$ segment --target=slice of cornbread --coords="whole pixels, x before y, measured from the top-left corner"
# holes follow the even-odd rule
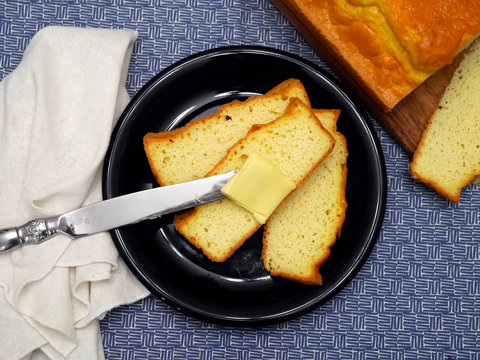
[[[476,40],[460,64],[439,103],[438,108],[432,117],[424,132],[410,164],[410,172],[415,179],[426,184],[447,198],[455,202],[459,201],[462,188],[473,181],[480,172],[480,102],[478,98],[480,91],[480,40]]]
[[[234,101],[221,107],[216,114],[194,121],[181,128],[172,131],[156,133],[149,133],[144,136],[144,148],[152,171],[160,185],[169,185],[201,178],[223,158],[230,147],[246,135],[253,124],[266,124],[282,115],[292,98],[298,98],[306,104],[310,105],[308,96],[301,82],[295,79],[290,79],[281,83],[262,96],[251,97],[244,102]]]
[[[339,235],[344,221],[347,204],[345,196],[347,169],[346,163],[348,154],[346,141],[342,134],[335,129],[340,110],[315,110],[316,115],[324,127],[333,134],[335,141],[334,149],[328,156],[312,173],[277,209],[268,220],[264,228],[262,257],[265,267],[272,275],[286,278],[308,284],[322,284],[322,277],[319,272],[320,265],[324,263],[330,254],[330,248],[334,243]]]
[[[298,187],[305,179],[331,151],[334,145],[333,137],[321,124],[311,109],[298,99],[293,99],[283,115],[274,121],[267,124],[253,126],[246,136],[229,149],[227,154],[206,176],[213,175],[240,168],[251,153],[255,153],[269,162],[292,180]],[[176,229],[213,261],[225,261],[237,249],[261,226],[252,213],[227,198],[215,202],[199,206],[188,212],[175,217],[174,222]]]

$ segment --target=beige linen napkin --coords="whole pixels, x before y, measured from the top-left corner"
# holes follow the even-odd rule
[[[32,39],[19,66],[0,83],[0,228],[17,226],[35,218],[58,215],[87,204],[101,200],[101,168],[115,121],[129,100],[124,85],[132,48],[137,35],[135,31],[50,27],[42,30]],[[37,359],[41,358],[62,359],[104,359],[98,321],[108,310],[119,305],[133,302],[148,295],[148,291],[136,280],[119,257],[108,233],[101,233],[75,240],[59,235],[39,245],[25,246],[8,253],[0,254],[0,350],[2,359]]]

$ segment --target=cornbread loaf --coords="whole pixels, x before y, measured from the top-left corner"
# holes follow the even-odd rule
[[[388,111],[421,83],[444,65],[451,63],[456,54],[464,48],[480,31],[480,0],[373,0],[363,1],[341,0],[274,0],[275,4],[285,12],[304,35],[323,56],[332,58],[331,63],[340,62],[337,71],[344,71],[353,78],[352,83],[358,83],[383,110]]]
[[[439,105],[424,132],[410,164],[410,170],[413,177],[429,186],[445,197],[455,202],[459,201],[462,188],[474,180],[476,176],[480,174],[480,102],[478,96],[480,92],[480,39],[474,42],[464,57],[440,101]]]
[[[318,165],[332,150],[334,143],[333,137],[320,123],[311,109],[298,99],[293,99],[282,116],[267,124],[253,126],[246,136],[230,148],[225,157],[206,175],[209,176],[240,168],[251,153],[255,153],[269,162],[294,182],[298,186]],[[188,212],[175,216],[174,221],[175,228],[189,240],[193,245],[202,250],[207,257],[214,261],[220,262],[224,261],[252,235],[261,225],[250,212],[226,198],[222,200],[198,206]]]
[[[244,102],[234,101],[221,107],[216,114],[191,122],[181,128],[172,131],[156,133],[149,133],[144,136],[144,147],[149,164],[156,179],[160,185],[169,185],[201,178],[223,158],[230,147],[247,134],[252,125],[267,123],[282,115],[292,98],[297,98],[306,104],[310,105],[308,96],[301,82],[295,79],[289,79],[276,86],[264,95],[251,97]]]
[[[347,205],[345,195],[347,171],[346,163],[348,154],[346,141],[342,134],[336,130],[336,122],[340,112],[336,110],[315,110],[316,115],[326,129],[332,133],[335,140],[335,145],[333,150],[328,156],[312,173],[276,210],[269,218],[264,228],[262,258],[266,269],[274,276],[279,276],[307,284],[322,284],[322,278],[318,268],[326,261],[330,254],[330,248],[334,243],[339,235],[344,221]]]

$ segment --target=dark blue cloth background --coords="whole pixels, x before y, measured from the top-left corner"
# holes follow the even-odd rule
[[[451,203],[411,179],[408,170],[409,160],[405,153],[372,118],[386,158],[389,191],[384,223],[376,245],[361,271],[338,295],[316,310],[289,322],[258,328],[233,328],[206,323],[187,316],[153,297],[112,310],[101,322],[102,335],[107,359],[337,359],[438,359],[480,359],[480,194],[478,186],[468,186],[463,192],[460,204]],[[21,1],[0,0],[0,79],[18,66],[28,42],[38,30],[49,25],[136,29],[140,35],[135,45],[127,81],[127,89],[132,96],[154,75],[175,62],[200,51],[227,45],[263,45],[291,52],[326,68],[325,64],[273,4],[266,0],[207,0]]]

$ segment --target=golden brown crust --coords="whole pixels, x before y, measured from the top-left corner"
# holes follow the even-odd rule
[[[284,81],[276,86],[270,90],[264,95],[269,96],[271,96],[279,94],[285,92],[287,89],[300,86],[304,89],[303,84],[297,79],[291,78]],[[309,108],[311,105],[309,99],[307,98],[305,103]]]
[[[368,3],[338,0],[274,0],[275,4],[283,11],[319,53],[342,75],[353,78],[361,87],[379,106],[384,111],[388,111],[438,69],[451,62],[457,52],[474,36],[480,31],[479,0],[469,0],[460,2],[453,0],[438,1],[434,0],[402,0],[398,1],[379,0]]]
[[[313,9],[310,9],[300,2],[295,0],[274,0],[275,3],[280,3],[287,7],[298,19],[299,22],[305,27],[305,31],[309,33],[308,37],[310,41],[315,42],[315,48],[320,55],[328,59],[331,64],[335,64],[337,70],[343,75],[351,78],[350,83],[357,85],[357,90],[362,90],[379,106],[382,111],[387,112],[391,109],[404,97],[409,93],[404,91],[400,96],[391,94],[391,89],[384,91],[377,89],[371,84],[369,84],[354,65],[351,59],[344,56],[344,51],[341,51],[320,26],[330,23],[325,18],[314,20],[315,15],[311,13]],[[352,47],[352,52],[355,52],[354,47]]]
[[[277,271],[270,271],[270,275],[274,277],[280,277],[307,285],[322,285],[323,283],[323,279],[321,275],[318,271],[310,277],[305,277],[295,276],[291,274],[283,272]]]
[[[163,186],[165,185],[160,176],[154,165],[153,160],[149,155],[149,153],[147,150],[148,146],[150,146],[150,145],[157,134],[153,133],[148,133],[144,136],[143,140],[144,150],[146,154],[147,160],[149,164],[151,170],[155,178],[159,185]]]
[[[347,175],[348,171],[347,164],[345,164],[341,167],[343,167],[343,179],[341,197],[341,202],[342,206],[341,206],[343,210],[339,225],[337,229],[337,237],[340,237],[343,226],[344,220],[345,222],[346,211],[348,207],[348,204],[346,200],[346,191]]]

